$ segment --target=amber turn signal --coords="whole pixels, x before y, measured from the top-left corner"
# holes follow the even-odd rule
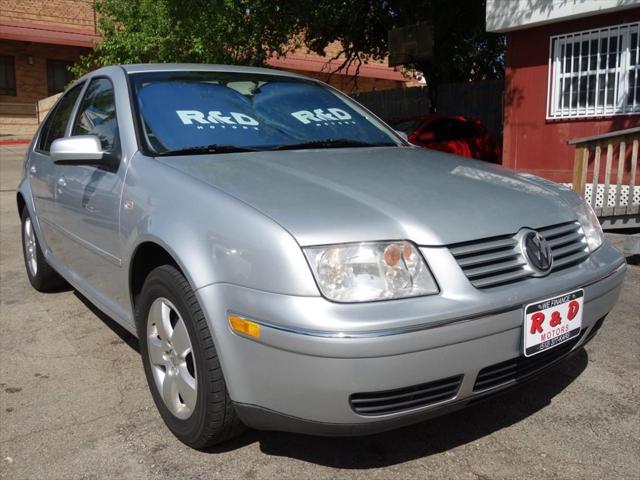
[[[237,315],[229,314],[228,316],[228,320],[231,327],[234,332],[249,336],[256,338],[260,337],[260,325],[245,318]]]

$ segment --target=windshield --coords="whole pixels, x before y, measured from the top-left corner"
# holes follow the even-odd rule
[[[210,153],[297,148],[312,148],[372,146],[396,146],[401,144],[390,130],[347,97],[312,81],[276,75],[226,72],[173,72],[130,73],[143,141],[153,155]]]

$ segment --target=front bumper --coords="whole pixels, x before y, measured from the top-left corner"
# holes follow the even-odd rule
[[[461,273],[438,279],[443,291],[440,296],[376,303],[349,305],[332,303],[320,297],[291,297],[224,284],[216,284],[201,288],[197,293],[212,330],[230,395],[241,417],[249,426],[260,429],[281,430],[330,435],[371,433],[395,428],[460,408],[471,401],[507,388],[523,379],[511,379],[487,389],[473,389],[480,370],[522,356],[523,306],[536,300],[584,287],[585,299],[582,336],[562,357],[579,349],[589,338],[594,325],[610,311],[618,298],[626,266],[620,253],[606,243],[585,262],[560,274],[542,279],[533,279],[488,293],[475,290]],[[428,405],[380,415],[356,414],[350,403],[351,394],[363,392],[381,392],[433,382],[460,376],[460,384],[453,396]],[[237,335],[230,330],[225,317],[231,310],[262,322],[260,340],[254,340]],[[431,266],[448,261],[442,249],[424,252]]]

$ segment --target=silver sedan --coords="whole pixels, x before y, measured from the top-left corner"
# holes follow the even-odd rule
[[[626,267],[623,256],[606,241],[591,207],[570,190],[536,177],[507,171],[500,167],[412,146],[367,110],[333,88],[302,76],[272,70],[221,66],[165,65],[108,66],[79,79],[63,95],[42,124],[29,147],[16,201],[22,220],[26,272],[34,288],[48,291],[66,281],[138,338],[150,392],[166,425],[181,441],[200,449],[235,436],[244,426],[327,435],[353,435],[392,429],[447,412],[525,381],[573,353],[592,338],[617,300]]]

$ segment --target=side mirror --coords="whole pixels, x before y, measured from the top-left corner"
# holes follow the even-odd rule
[[[436,139],[435,133],[432,131],[426,131],[428,132],[424,132],[419,135],[418,140],[421,143],[430,143],[435,141]]]
[[[97,164],[104,163],[105,159],[105,155],[102,149],[100,141],[98,137],[94,135],[80,135],[57,139],[51,143],[50,154],[53,162],[57,164]]]

